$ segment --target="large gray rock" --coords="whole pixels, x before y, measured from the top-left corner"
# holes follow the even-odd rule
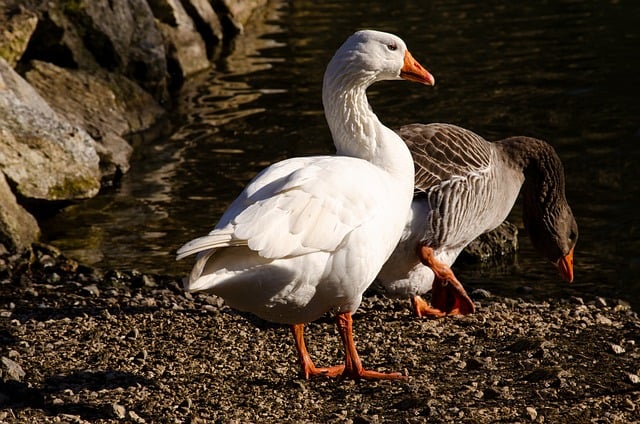
[[[95,146],[95,141],[83,130],[73,126],[56,114],[40,95],[0,57],[0,169],[13,184],[20,195],[32,199],[59,200],[87,198],[96,195],[100,186],[99,158]]]
[[[47,62],[32,61],[30,70],[26,72],[25,77],[59,115],[64,116],[73,125],[85,129],[98,144],[97,149],[101,159],[101,169],[104,178],[111,179],[117,172],[124,173],[129,169],[129,160],[133,149],[123,136],[147,129],[155,123],[159,117],[165,113],[153,97],[126,77],[104,71],[88,72],[83,70],[65,69]]]
[[[75,1],[55,0],[51,2],[43,2],[39,9],[40,21],[33,36],[29,48],[25,54],[27,60],[40,60],[53,63],[62,67],[79,68],[89,70],[103,69],[124,75],[135,81],[157,99],[163,101],[168,100],[168,73],[164,40],[146,0],[79,0]]]
[[[37,222],[34,217],[18,204],[15,196],[11,190],[5,178],[4,174],[0,171],[0,203],[3,207],[0,207],[0,244],[10,251],[23,251],[39,238],[40,232]]]
[[[179,0],[149,0],[149,4],[158,21],[158,25],[163,35],[168,56],[168,66],[173,80],[181,83],[184,78],[208,68],[210,65],[204,40],[196,30],[194,22],[182,5]]]

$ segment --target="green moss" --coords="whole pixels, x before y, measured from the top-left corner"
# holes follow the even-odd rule
[[[99,181],[89,178],[79,177],[75,179],[67,178],[63,183],[49,188],[48,193],[49,198],[57,200],[79,198],[84,198],[91,197],[97,193],[100,187]]]
[[[84,1],[80,0],[60,0],[59,4],[62,9],[66,12],[72,13],[77,12],[85,8],[84,3]]]

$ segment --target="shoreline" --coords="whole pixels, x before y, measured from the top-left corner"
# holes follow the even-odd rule
[[[40,247],[32,257],[4,263],[0,285],[2,380],[0,394],[0,422],[181,422],[342,422],[365,423],[392,422],[640,422],[640,318],[623,301],[618,304],[596,299],[585,302],[578,298],[530,302],[484,294],[474,315],[422,321],[413,317],[407,300],[388,299],[371,289],[354,318],[354,334],[365,368],[404,372],[409,378],[399,381],[354,382],[323,379],[303,380],[299,375],[294,345],[288,328],[232,311],[216,296],[184,294],[176,278],[110,271],[104,273],[85,267],[53,250]],[[306,337],[311,355],[318,366],[341,363],[343,355],[332,318],[328,317],[307,326]]]

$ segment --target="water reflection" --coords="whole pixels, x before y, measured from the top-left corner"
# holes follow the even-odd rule
[[[545,139],[555,147],[565,163],[568,197],[581,228],[576,253],[576,282],[571,286],[561,283],[554,268],[534,252],[523,232],[519,256],[498,266],[468,267],[459,270],[468,285],[520,296],[522,286],[532,287],[532,296],[597,294],[628,299],[637,307],[640,303],[640,246],[639,221],[640,177],[636,165],[640,157],[640,70],[639,41],[640,3],[623,2],[543,1],[523,5],[492,1],[407,1],[400,4],[380,0],[344,2],[336,0],[317,2],[298,0],[288,5],[272,1],[266,24],[247,28],[247,36],[238,40],[230,54],[215,61],[217,71],[192,79],[181,94],[172,132],[152,142],[138,144],[133,168],[116,190],[65,211],[45,226],[46,237],[81,259],[103,266],[169,273],[187,273],[190,261],[173,262],[173,252],[181,243],[209,230],[229,203],[253,175],[269,163],[287,157],[334,151],[321,110],[321,82],[324,68],[336,48],[356,28],[372,27],[398,33],[406,40],[415,57],[433,72],[438,82],[435,90],[399,83],[374,85],[370,90],[371,102],[384,123],[392,127],[412,122],[450,122],[469,128],[492,140],[519,133]],[[520,211],[515,209],[512,219],[519,223]]]

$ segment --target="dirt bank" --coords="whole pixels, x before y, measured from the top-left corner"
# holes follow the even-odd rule
[[[356,342],[366,367],[402,371],[409,375],[405,381],[359,382],[319,379],[308,381],[300,379],[290,331],[235,312],[210,295],[185,296],[175,278],[112,271],[104,273],[81,266],[51,250],[42,247],[32,258],[5,258],[0,264],[0,350],[3,381],[0,385],[0,422],[136,422],[159,423],[190,422],[483,422],[622,423],[640,421],[640,319],[627,305],[608,299],[572,299],[533,303],[476,292],[477,314],[434,321],[422,321],[412,318],[407,301],[391,300],[373,292],[367,295],[354,321]],[[342,351],[331,318],[308,326],[307,342],[317,365],[336,364],[342,359]]]

